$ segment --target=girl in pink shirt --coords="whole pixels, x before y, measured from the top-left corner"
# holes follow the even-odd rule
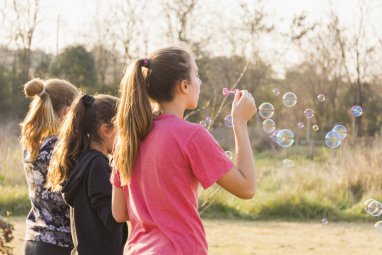
[[[121,98],[115,123],[117,131],[117,141],[114,154],[115,168],[110,178],[113,185],[112,212],[115,219],[120,222],[130,220],[132,227],[125,249],[125,254],[207,254],[208,250],[204,228],[198,213],[198,187],[200,183],[205,189],[216,183],[233,194],[244,199],[253,198],[255,191],[255,166],[246,123],[257,111],[254,99],[248,91],[239,91],[235,96],[232,106],[233,129],[235,134],[236,154],[235,164],[228,159],[214,138],[200,125],[187,122],[183,117],[185,109],[196,109],[202,82],[198,75],[198,69],[192,53],[184,48],[169,47],[155,51],[149,58],[135,60],[128,68],[121,82],[120,89]]]

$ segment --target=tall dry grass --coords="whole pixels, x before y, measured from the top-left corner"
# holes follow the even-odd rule
[[[363,202],[369,198],[382,199],[382,139],[377,137],[366,143],[356,142],[350,143],[350,139],[345,141],[339,148],[333,150],[323,146],[315,146],[313,160],[308,154],[308,148],[303,146],[293,146],[287,149],[268,149],[255,153],[258,175],[258,185],[256,197],[252,200],[242,201],[222,190],[216,191],[215,187],[203,192],[200,198],[200,203],[203,207],[203,217],[220,217],[256,219],[279,218],[296,219],[313,219],[326,217],[333,220],[371,219],[363,210]],[[30,208],[19,142],[19,129],[17,121],[0,124],[0,215],[5,215],[7,211],[11,212],[15,215],[26,214]],[[293,160],[295,165],[291,168],[283,166],[283,160],[287,158]]]
[[[251,219],[281,218],[288,219],[311,219],[328,218],[332,220],[374,220],[363,211],[363,202],[370,198],[374,198],[382,201],[382,141],[377,137],[367,145],[361,145],[357,141],[350,145],[347,139],[337,150],[321,146],[314,149],[314,159],[307,156],[308,147],[297,146],[284,150],[278,150],[257,155],[258,185],[256,197],[249,201],[242,201],[221,190],[213,198],[209,196],[214,189],[202,193],[201,202],[211,207],[204,211],[205,217],[241,217]],[[293,160],[295,165],[291,168],[283,166],[283,160],[287,158]],[[206,199],[215,201],[211,204],[206,203]]]
[[[27,186],[23,169],[22,152],[19,143],[19,139],[20,129],[17,121],[8,121],[10,122],[0,124],[0,215],[18,214],[26,214],[30,208],[27,190]]]

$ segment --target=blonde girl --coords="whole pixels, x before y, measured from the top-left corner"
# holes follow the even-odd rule
[[[69,216],[69,208],[64,202],[60,193],[51,191],[45,188],[48,168],[53,149],[56,143],[60,125],[69,107],[74,99],[78,94],[77,88],[69,82],[57,79],[43,80],[35,78],[24,85],[24,92],[27,98],[32,99],[27,115],[21,124],[21,145],[23,149],[24,168],[28,187],[28,191],[31,204],[31,209],[26,220],[26,230],[24,254],[31,255],[37,254],[42,255],[48,254],[67,255],[71,253],[72,243]]]

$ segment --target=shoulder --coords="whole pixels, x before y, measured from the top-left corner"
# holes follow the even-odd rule
[[[110,166],[108,158],[106,156],[99,152],[94,151],[90,151],[88,156],[92,156],[92,158],[90,164],[90,172],[97,172],[101,171],[109,173],[110,171],[111,173],[111,166]]]
[[[41,161],[47,163],[49,163],[50,160],[53,152],[54,147],[57,141],[57,137],[55,136],[51,136],[53,137],[49,137],[44,140],[40,147],[39,155],[38,156],[37,161]]]
[[[46,138],[41,145],[41,150],[45,149],[48,150],[52,150],[55,145],[57,141],[57,137],[56,136],[52,136],[47,138]]]
[[[47,155],[48,154],[52,154],[54,147],[57,141],[57,137],[56,136],[52,136],[45,139],[42,143],[40,147],[40,151],[39,155],[43,157]]]
[[[217,144],[217,141],[209,131],[203,127],[199,125],[198,126],[200,127],[196,127],[193,131],[191,136],[187,143],[187,145],[194,144],[197,146],[203,146],[206,144],[211,144],[209,143],[216,144]]]
[[[168,117],[154,122],[154,130],[157,129],[160,133],[161,135],[166,134],[170,136],[180,137],[183,141],[187,141],[196,133],[203,132],[203,130],[205,130],[200,124],[192,123],[186,120],[180,118],[174,117]]]

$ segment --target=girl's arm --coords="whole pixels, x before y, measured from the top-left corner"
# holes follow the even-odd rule
[[[125,200],[124,193],[122,188],[119,188],[113,185],[112,192],[112,214],[114,218],[117,222],[124,222],[129,220],[129,217],[127,208]]]
[[[235,98],[232,107],[233,129],[235,137],[236,158],[235,165],[238,167],[235,167],[230,170],[217,181],[218,184],[226,190],[238,197],[244,199],[251,199],[255,195],[256,185],[256,171],[254,159],[249,137],[247,125],[248,121],[257,111],[255,102],[251,94],[247,91],[241,91],[235,95]]]
[[[92,206],[97,212],[98,216],[103,223],[106,228],[111,232],[118,231],[118,229],[122,227],[122,224],[118,223],[114,218],[112,214],[112,186],[109,180],[109,171],[110,167],[107,162],[95,160],[92,164],[89,172],[88,185],[88,195]]]

